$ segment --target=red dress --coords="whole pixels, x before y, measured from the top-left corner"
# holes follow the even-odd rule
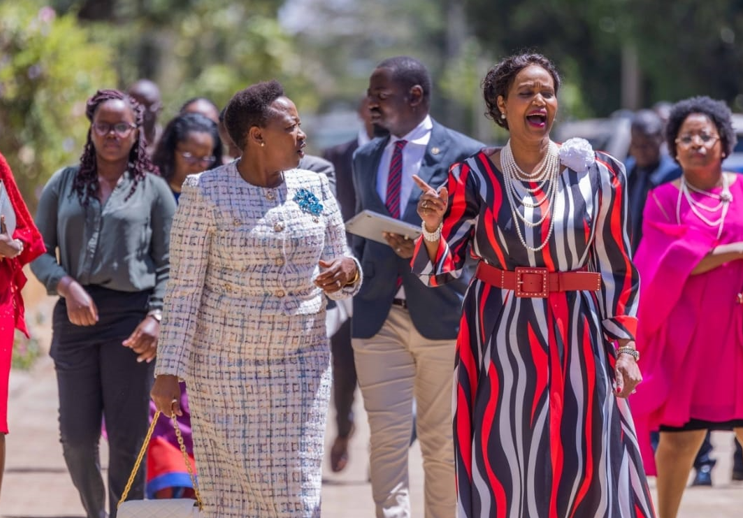
[[[512,270],[519,266],[540,267],[562,272],[588,269],[602,274],[601,290],[553,292],[546,298],[516,298],[513,292],[473,279],[464,300],[455,367],[454,434],[459,518],[651,518],[655,515],[627,402],[614,396],[613,340],[633,337],[639,284],[637,273],[629,258],[624,169],[614,158],[597,152],[595,163],[584,173],[565,168],[557,178],[559,188],[550,216],[556,221],[547,247],[535,253],[524,248],[515,227],[520,224],[526,242],[534,248],[548,237],[549,218],[529,229],[511,214],[503,175],[483,152],[452,168],[448,180],[449,203],[435,265],[419,241],[412,267],[429,286],[437,286],[463,274],[468,250],[477,258],[501,269]],[[523,215],[535,222],[541,218],[540,208]],[[519,198],[528,198],[525,184],[516,184]]]
[[[8,434],[7,417],[8,386],[15,329],[19,329],[28,336],[28,332],[24,320],[24,309],[21,291],[27,280],[22,270],[23,266],[45,252],[43,241],[16,186],[12,173],[4,157],[0,153],[0,177],[7,191],[16,214],[16,228],[13,234],[13,239],[20,239],[24,244],[24,250],[18,257],[11,259],[7,258],[0,260],[0,433]]]

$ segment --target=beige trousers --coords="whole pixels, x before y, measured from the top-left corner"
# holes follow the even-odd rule
[[[358,378],[371,431],[370,473],[377,518],[411,518],[408,473],[408,453],[413,421],[413,397],[417,406],[417,433],[423,457],[426,518],[453,518],[456,514],[456,496],[452,428],[452,390],[455,349],[455,340],[428,340],[417,332],[406,309],[392,305],[389,316],[378,334],[369,339],[352,339]]]

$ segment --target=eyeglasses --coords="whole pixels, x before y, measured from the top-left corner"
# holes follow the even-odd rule
[[[214,163],[216,159],[214,156],[197,157],[192,154],[188,152],[183,152],[177,151],[189,165],[199,164],[203,166],[208,166]]]
[[[116,135],[120,138],[125,138],[130,135],[133,130],[137,127],[136,125],[122,122],[114,124],[98,122],[91,125],[96,134],[102,137],[106,136],[113,130]]]
[[[702,133],[703,134],[684,135],[676,139],[675,142],[679,145],[685,148],[689,147],[693,144],[694,140],[698,139],[704,147],[712,147],[716,141],[720,139],[719,136]]]

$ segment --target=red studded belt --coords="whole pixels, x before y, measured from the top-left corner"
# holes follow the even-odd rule
[[[550,272],[547,268],[531,267],[517,267],[512,271],[498,269],[480,260],[475,277],[496,287],[515,291],[515,297],[524,298],[547,298],[550,292],[581,291],[596,291],[600,289],[601,277],[599,273],[582,271],[566,272]]]

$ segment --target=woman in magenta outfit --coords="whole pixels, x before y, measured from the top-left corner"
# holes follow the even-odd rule
[[[707,430],[734,429],[739,441],[743,442],[743,275],[743,180],[738,175],[722,171],[722,162],[736,144],[730,112],[725,103],[697,96],[674,105],[667,129],[669,151],[682,167],[684,175],[675,182],[663,185],[651,191],[644,213],[643,238],[635,260],[642,279],[637,345],[642,357],[644,382],[631,401],[647,472],[658,476],[659,518],[672,518],[676,516],[694,459]],[[654,459],[649,439],[649,432],[660,430],[660,442]]]
[[[11,234],[10,229],[2,228],[0,232],[0,489],[2,484],[5,455],[5,436],[8,432],[7,413],[9,375],[11,365],[15,328],[29,335],[24,320],[24,308],[21,290],[25,284],[26,278],[22,270],[23,266],[42,254],[45,250],[42,239],[18,190],[11,171],[4,157],[0,153],[0,192],[5,192],[14,213],[15,227]],[[10,221],[11,215],[1,214]]]

